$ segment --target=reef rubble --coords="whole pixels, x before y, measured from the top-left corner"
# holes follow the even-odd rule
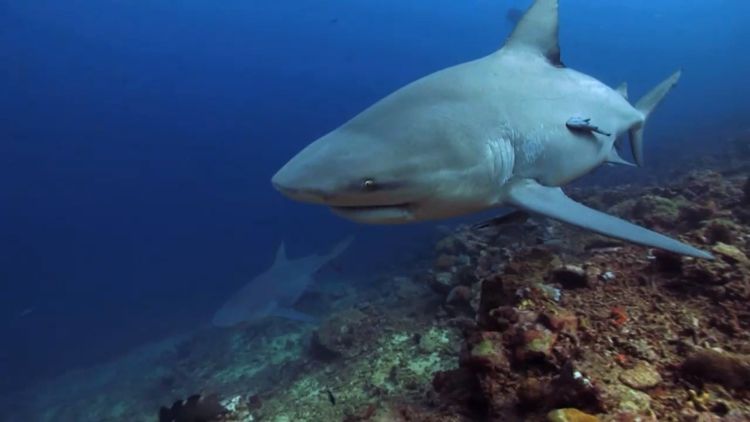
[[[750,420],[750,309],[750,264],[747,257],[750,243],[746,206],[746,177],[726,177],[715,171],[695,171],[664,187],[623,186],[606,190],[580,188],[572,192],[577,199],[713,251],[717,260],[704,261],[626,244],[547,221],[530,220],[517,228],[490,227],[479,232],[465,225],[436,243],[434,266],[416,279],[444,299],[431,325],[454,328],[457,361],[450,362],[447,344],[441,356],[444,368],[435,371],[428,389],[418,383],[426,378],[394,379],[390,389],[358,397],[368,403],[344,412],[343,421],[646,421],[650,420],[725,421]],[[364,368],[373,381],[383,379],[370,364],[393,352],[376,343],[342,366]],[[418,346],[399,358],[408,366],[426,358]],[[366,343],[380,334],[367,329],[359,339]],[[372,326],[361,319],[357,325]],[[324,324],[321,331],[333,330]]]

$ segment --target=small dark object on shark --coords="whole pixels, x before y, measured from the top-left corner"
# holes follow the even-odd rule
[[[500,226],[512,224],[521,224],[527,221],[530,216],[527,212],[521,211],[511,211],[509,213],[480,222],[471,226],[472,230],[481,230],[489,228],[494,228]]]
[[[159,422],[205,422],[216,421],[220,417],[228,413],[228,410],[222,406],[219,402],[218,396],[214,395],[204,396],[198,394],[190,396],[187,400],[178,400],[174,402],[171,408],[161,407],[159,414]]]
[[[593,125],[590,118],[572,117],[566,121],[566,125],[570,130],[580,132],[592,132],[601,134],[605,136],[611,136],[611,133],[606,132],[602,130],[597,126]]]
[[[327,388],[326,392],[329,400],[332,406],[335,406],[336,404],[336,400],[331,390]]]
[[[518,23],[524,15],[524,11],[518,8],[512,7],[507,10],[507,11],[505,16],[507,21],[508,21],[514,25],[518,24]]]

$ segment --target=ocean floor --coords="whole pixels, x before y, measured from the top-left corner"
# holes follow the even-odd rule
[[[403,273],[383,275],[367,289],[356,289],[342,281],[304,299],[300,306],[333,310],[318,326],[279,320],[262,327],[241,327],[229,330],[204,329],[142,348],[115,362],[71,373],[31,390],[6,399],[5,416],[11,421],[158,421],[161,406],[173,409],[162,415],[163,420],[280,421],[750,421],[750,165],[716,159],[725,167],[679,174],[652,186],[630,185],[567,190],[577,200],[712,251],[716,261],[703,261],[619,242],[547,220],[531,218],[523,222],[479,228],[462,226],[448,232],[435,246],[434,262],[418,263]]]

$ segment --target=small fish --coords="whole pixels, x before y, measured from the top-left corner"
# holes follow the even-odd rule
[[[335,406],[336,404],[336,400],[331,390],[327,388],[326,392],[329,400],[332,406]]]
[[[21,318],[25,317],[31,314],[35,311],[36,308],[34,307],[30,307],[25,309],[17,315],[19,316],[17,317]]]
[[[472,230],[482,230],[484,229],[513,224],[521,224],[527,221],[530,216],[527,212],[521,211],[512,211],[508,213],[476,224],[471,227]]]
[[[566,125],[569,129],[573,131],[584,132],[593,132],[601,134],[607,136],[611,136],[611,133],[606,132],[602,130],[597,126],[593,125],[590,118],[572,117],[566,121]]]

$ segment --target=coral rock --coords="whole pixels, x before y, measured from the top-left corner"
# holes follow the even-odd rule
[[[558,283],[567,289],[583,288],[589,286],[589,279],[585,270],[580,267],[572,265],[566,265],[552,271],[551,276],[551,282]]]
[[[313,333],[311,347],[313,355],[319,358],[328,359],[339,357],[349,357],[356,356],[360,351],[359,347],[362,343],[361,338],[367,338],[367,332],[373,327],[368,323],[368,319],[366,314],[356,309],[351,309],[333,315],[323,322],[319,328]]]
[[[696,352],[687,358],[681,367],[683,374],[689,377],[697,378],[705,382],[714,382],[732,388],[750,388],[750,355],[744,355],[705,349]]]
[[[206,396],[194,395],[185,400],[179,400],[174,402],[171,408],[161,407],[159,414],[159,422],[184,422],[207,421],[216,420],[229,411],[220,404],[218,397],[215,395]]]
[[[449,236],[442,239],[436,244],[435,248],[438,253],[451,254],[455,254],[461,252],[465,250],[465,246],[457,237],[453,236]]]
[[[556,334],[540,324],[535,324],[533,327],[521,330],[518,336],[518,345],[515,351],[515,356],[518,361],[525,362],[547,359],[551,357],[553,347],[557,338]]]
[[[555,332],[562,332],[573,335],[576,333],[578,326],[578,320],[575,314],[569,311],[563,310],[557,310],[553,311],[548,311],[541,314],[540,319],[542,323]]]
[[[474,333],[467,341],[467,349],[461,358],[461,365],[465,367],[483,370],[504,371],[509,368],[509,364],[502,341],[502,335],[496,332],[482,332]]]
[[[664,228],[670,228],[675,226],[680,217],[679,204],[672,200],[664,197],[653,195],[645,195],[638,200],[633,208],[632,213],[634,217],[649,226],[658,226]]]
[[[626,385],[635,389],[642,390],[654,387],[660,383],[661,383],[662,379],[661,375],[650,365],[644,362],[639,362],[635,367],[626,370],[621,373],[619,377],[620,381]]]
[[[451,272],[439,272],[434,274],[435,275],[429,279],[430,287],[435,291],[442,294],[447,294],[457,283],[457,282],[454,276]]]
[[[657,270],[666,273],[681,274],[683,270],[683,261],[681,256],[674,253],[658,249],[653,250],[654,264]]]
[[[692,203],[689,205],[681,207],[679,220],[685,223],[689,226],[693,227],[710,218],[716,213],[716,206],[711,200],[706,204],[700,204]]]
[[[472,410],[477,413],[481,414],[486,406],[485,399],[481,393],[480,387],[476,377],[473,371],[467,368],[459,368],[446,371],[440,371],[435,374],[432,381],[432,385],[434,389],[440,396],[442,402],[448,404],[457,405],[464,409]]]
[[[450,270],[456,263],[456,257],[452,255],[446,254],[441,254],[436,260],[434,266],[437,270],[445,271]]]
[[[620,412],[615,414],[607,420],[613,422],[659,422],[655,417],[650,415],[646,416],[640,414],[629,412]],[[693,420],[692,418],[688,420]]]
[[[630,412],[638,414],[645,414],[650,410],[651,404],[651,397],[647,394],[622,384],[615,384],[608,387],[606,391],[608,401],[611,407],[613,407],[617,410],[625,412]]]
[[[588,378],[570,364],[565,364],[562,369],[561,373],[549,383],[537,378],[527,378],[517,389],[518,404],[521,409],[533,411],[544,411],[559,408],[574,408],[596,413],[605,411],[600,389]]]
[[[722,242],[729,244],[734,243],[737,234],[742,232],[743,227],[730,220],[722,218],[718,218],[710,221],[705,231],[705,237],[712,243]]]
[[[484,321],[483,326],[488,329],[500,331],[504,331],[519,320],[519,313],[515,308],[508,306],[503,306],[490,310],[487,317]]]
[[[472,301],[474,300],[474,294],[471,288],[461,285],[453,288],[448,295],[446,299],[445,308],[451,316],[465,316],[473,319],[475,314],[475,310],[472,305]]]
[[[472,293],[470,288],[466,286],[461,285],[453,288],[448,295],[446,299],[446,303],[452,305],[462,305],[470,303]]]
[[[475,274],[475,270],[473,266],[469,265],[462,265],[457,267],[455,271],[455,279],[458,284],[469,286],[475,284],[478,280]]]
[[[541,283],[537,283],[518,292],[524,299],[529,299],[533,300],[540,299],[551,300],[555,302],[559,302],[561,298],[562,293],[560,289],[548,284]]]
[[[536,378],[526,378],[518,388],[517,392],[519,407],[526,410],[537,410],[546,407],[545,404],[549,399],[550,393],[550,389],[548,384]]]
[[[482,280],[478,314],[478,321],[480,325],[495,329],[494,324],[496,320],[489,314],[495,309],[501,307],[512,306],[516,300],[512,283],[506,283],[504,279],[497,276],[492,277]]]
[[[747,257],[744,253],[734,246],[730,245],[720,242],[718,242],[712,249],[712,251],[728,260],[729,262],[736,263],[748,264],[750,262]]]
[[[557,409],[552,411],[547,414],[547,420],[550,422],[598,422],[599,420],[596,416],[588,414],[577,409],[573,408],[568,408],[564,409]]]
[[[457,347],[451,331],[443,328],[435,327],[431,327],[427,332],[420,336],[418,344],[420,351],[427,354],[436,353],[449,353],[454,351],[454,347]]]

